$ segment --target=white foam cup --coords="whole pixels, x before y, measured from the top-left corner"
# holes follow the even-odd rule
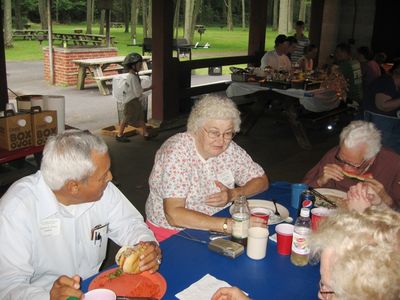
[[[116,295],[112,290],[106,289],[94,289],[90,291],[84,294],[84,300],[116,300]]]
[[[248,232],[247,251],[247,256],[253,259],[258,260],[263,259],[266,255],[268,238],[269,232],[267,228],[259,227],[251,227]]]

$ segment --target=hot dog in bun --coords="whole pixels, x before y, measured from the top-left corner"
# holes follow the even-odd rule
[[[135,246],[124,246],[120,249],[116,255],[116,262],[121,270],[125,273],[131,274],[135,274],[140,273],[139,263],[141,254],[143,253],[145,249],[145,245],[137,245]]]

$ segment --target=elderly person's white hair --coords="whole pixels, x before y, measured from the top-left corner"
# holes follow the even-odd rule
[[[381,135],[380,131],[376,128],[374,124],[369,122],[363,121],[353,121],[347,126],[343,129],[340,135],[340,145],[344,145],[348,148],[353,148],[359,145],[363,144],[367,145],[367,150],[365,154],[365,159],[370,159],[376,155],[380,151],[381,147]]]
[[[400,214],[392,209],[373,206],[361,213],[347,210],[341,211],[320,223],[318,230],[311,235],[310,243],[311,255],[319,254],[326,250],[332,252],[329,274],[331,279],[330,286],[338,299],[355,300],[361,299],[366,300],[398,300],[400,293],[400,257],[399,253],[400,247]]]
[[[207,95],[194,104],[192,109],[188,120],[187,127],[187,132],[194,133],[201,129],[207,121],[212,119],[215,120],[232,120],[235,132],[239,132],[241,120],[240,119],[240,113],[235,104],[230,98],[213,95]]]
[[[85,131],[73,130],[69,130],[62,133],[48,138],[43,152],[43,156],[40,169],[44,179],[50,189],[55,191],[61,189],[68,180],[84,181],[96,170],[92,160],[91,155],[93,151],[102,154],[106,153],[108,150],[106,143],[99,137]]]

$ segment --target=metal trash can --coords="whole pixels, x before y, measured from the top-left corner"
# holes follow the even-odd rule
[[[208,75],[213,76],[218,76],[222,75],[222,66],[219,66],[215,67],[209,67],[208,70]]]

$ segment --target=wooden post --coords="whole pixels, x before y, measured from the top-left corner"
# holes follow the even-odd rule
[[[311,43],[316,45],[320,48],[319,46],[321,42],[322,24],[323,20],[324,8],[324,4],[325,0],[314,0],[312,1],[311,2],[311,14],[310,23],[309,38]],[[318,55],[314,64],[316,67],[318,64]]]
[[[5,51],[4,46],[5,48],[3,33],[3,11],[4,10],[0,9],[0,109],[2,112],[5,108],[7,102],[8,104],[7,78],[6,75],[6,68]]]
[[[248,55],[252,56],[252,55],[256,56],[257,65],[259,65],[261,58],[264,54],[265,50],[265,41],[267,21],[267,8],[268,0],[250,0],[250,11],[249,32]]]
[[[166,120],[174,118],[179,115],[179,105],[177,71],[179,65],[173,58],[172,54],[173,50],[173,24],[174,8],[173,1],[157,0],[153,0],[152,4],[155,9],[152,10],[152,28],[158,28],[152,32],[152,80],[153,84],[152,97],[152,108],[153,118],[160,120]]]

